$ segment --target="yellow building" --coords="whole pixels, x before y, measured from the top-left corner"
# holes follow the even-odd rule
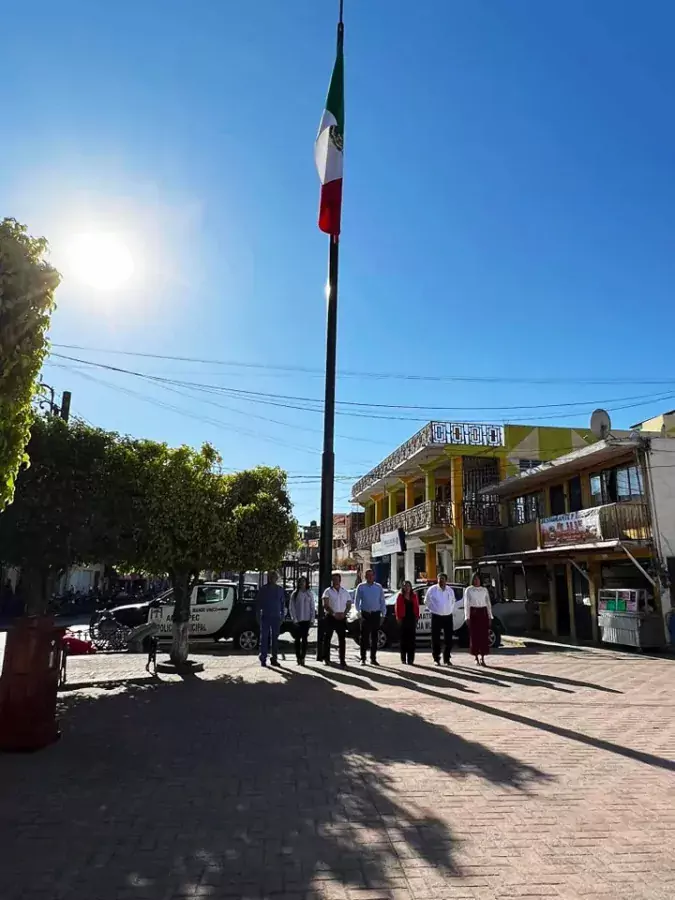
[[[379,578],[397,588],[404,577],[414,582],[423,578],[435,578],[440,567],[450,574],[458,560],[476,558],[483,553],[485,529],[499,525],[499,502],[481,493],[486,486],[592,443],[597,440],[588,429],[581,428],[437,422],[433,420],[359,480],[352,488],[352,501],[360,503],[365,510],[365,528],[356,534],[357,552],[363,565],[379,562]],[[381,557],[380,538],[399,529],[406,533],[406,551]]]

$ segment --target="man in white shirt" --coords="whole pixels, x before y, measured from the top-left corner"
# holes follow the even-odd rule
[[[346,616],[351,606],[351,598],[349,594],[341,585],[341,577],[339,573],[333,573],[331,586],[325,590],[322,599],[326,615],[324,629],[323,661],[325,665],[330,665],[330,651],[333,634],[337,633],[340,664],[342,668],[346,668]]]
[[[438,576],[438,582],[427,590],[424,603],[431,613],[431,625],[432,655],[437,666],[441,665],[441,637],[444,637],[443,656],[445,665],[451,666],[451,652],[453,632],[453,613],[456,601],[454,590],[447,585],[447,575],[441,572]]]

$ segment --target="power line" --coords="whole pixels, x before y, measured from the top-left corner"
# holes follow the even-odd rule
[[[423,375],[395,372],[366,372],[350,370],[340,370],[339,374],[346,377],[443,382],[473,382],[496,383],[541,384],[626,384],[669,385],[675,384],[675,378],[652,379],[622,378],[604,378],[586,377],[582,378],[556,377],[539,378],[521,377],[461,375]],[[323,371],[317,368],[209,358],[201,358],[163,354],[66,344],[55,343],[51,346],[63,349],[182,362],[227,366],[270,371],[282,371],[322,375]]]
[[[354,401],[338,401],[339,405],[358,408],[365,411],[337,410],[339,414],[371,419],[376,418],[388,420],[426,421],[426,418],[407,416],[386,416],[364,410],[370,409],[423,410],[427,413],[438,412],[446,413],[476,411],[509,412],[568,407],[592,407],[602,404],[607,405],[629,401],[637,402],[609,407],[614,410],[628,409],[665,399],[671,399],[675,394],[671,392],[665,394],[648,394],[590,400],[516,406],[458,407],[413,406],[398,404],[383,404]],[[167,378],[97,362],[84,360],[56,353],[54,357],[148,380],[161,385],[172,385],[202,391],[219,393],[233,398],[304,411],[321,412],[321,399],[308,397],[244,390]],[[534,421],[567,417],[573,410],[567,412],[534,417]]]

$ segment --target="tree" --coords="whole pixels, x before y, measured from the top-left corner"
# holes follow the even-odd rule
[[[296,546],[298,538],[297,524],[291,513],[291,503],[287,490],[287,480],[285,472],[279,468],[260,467],[227,476],[227,507],[231,517],[234,531],[233,540],[228,549],[229,554],[221,568],[236,571],[275,569],[281,561],[284,553]]]
[[[170,657],[177,666],[187,661],[191,588],[202,569],[214,567],[214,562],[225,553],[225,548],[232,538],[231,524],[224,506],[224,478],[216,471],[219,459],[215,450],[206,443],[199,451],[186,446],[171,448],[159,442],[126,440],[122,442],[119,449],[127,458],[126,469],[142,524],[136,536],[135,560],[138,567],[150,572],[168,574],[174,590],[173,639]]]
[[[35,615],[44,612],[55,578],[71,565],[103,561],[119,555],[125,539],[131,541],[131,510],[122,518],[117,492],[111,491],[110,453],[118,436],[76,421],[68,425],[58,417],[35,418],[26,451],[31,464],[23,466],[18,475],[14,502],[0,514],[0,554],[4,562],[22,568],[21,581],[27,613]]]
[[[0,222],[0,511],[12,500],[16,475],[22,462],[33,416],[31,405],[37,377],[47,350],[46,334],[54,304],[54,292],[60,281],[60,274],[43,259],[48,249],[46,239],[28,236],[26,228],[9,217]]]
[[[180,666],[187,661],[191,589],[201,571],[207,569],[228,569],[243,570],[276,566],[294,540],[296,529],[286,488],[286,475],[279,469],[262,467],[232,475],[222,475],[219,471],[220,458],[212,446],[206,444],[198,451],[185,446],[175,449],[149,441],[129,443],[136,466],[135,485],[144,507],[143,519],[148,525],[138,539],[138,559],[143,568],[156,573],[167,572],[174,588],[173,637],[170,656],[173,663]]]

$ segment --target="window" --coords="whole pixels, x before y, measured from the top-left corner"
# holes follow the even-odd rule
[[[590,476],[590,486],[591,502],[592,506],[597,506],[601,505],[605,502],[604,498],[603,481],[602,475],[599,473]]]
[[[509,524],[513,526],[532,522],[541,517],[543,508],[542,497],[541,493],[535,493],[516,498],[509,503]]]
[[[223,587],[209,586],[199,586],[197,594],[196,603],[199,605],[218,603],[223,602],[225,589]]]
[[[519,470],[521,473],[537,468],[542,465],[542,461],[535,459],[519,459]]]
[[[642,498],[644,492],[641,471],[637,465],[608,469],[590,476],[590,483],[591,501],[593,506]]]

